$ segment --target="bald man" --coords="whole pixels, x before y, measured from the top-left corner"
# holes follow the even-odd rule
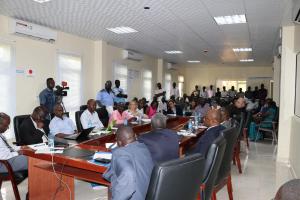
[[[93,127],[95,127],[95,129],[100,129],[104,127],[102,123],[99,118],[98,114],[96,111],[96,101],[93,99],[89,99],[87,102],[87,108],[82,114],[80,118],[81,124],[83,128],[83,129],[87,129]]]
[[[116,136],[118,147],[112,151],[112,158],[111,165],[103,175],[104,178],[111,182],[111,191],[113,200],[140,200],[145,199],[151,175],[153,167],[152,159],[149,151],[145,145],[136,141],[135,135],[131,127],[121,126],[116,133]]]
[[[209,148],[215,139],[219,136],[221,131],[225,129],[225,127],[221,125],[220,126],[221,120],[221,112],[218,110],[211,110],[209,111],[208,111],[203,120],[205,126],[209,127],[208,128],[205,132],[203,136],[199,138],[198,142],[196,143],[195,147],[192,151],[192,153],[200,153],[204,156],[206,157],[207,152]]]

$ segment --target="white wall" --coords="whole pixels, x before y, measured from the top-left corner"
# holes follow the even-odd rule
[[[243,66],[233,67],[227,66],[223,66],[207,65],[209,66],[198,64],[200,65],[194,64],[196,65],[190,65],[180,66],[179,73],[184,75],[185,79],[185,93],[190,94],[193,90],[195,85],[204,86],[215,85],[218,79],[227,80],[248,80],[249,77],[273,77],[273,73],[271,65],[269,66],[247,67]],[[266,88],[270,88],[267,83]],[[250,84],[250,86],[256,86]],[[269,83],[269,81],[265,82]],[[261,82],[261,80],[258,81]]]

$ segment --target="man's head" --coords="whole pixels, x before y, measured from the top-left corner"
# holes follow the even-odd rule
[[[55,82],[53,78],[47,78],[46,82],[47,86],[47,88],[51,89],[52,91],[55,86]]]
[[[165,116],[161,113],[157,113],[152,117],[151,121],[151,125],[153,129],[162,129],[166,128],[166,120],[167,120]]]
[[[213,88],[213,85],[210,85],[210,90],[214,89]]]
[[[92,113],[95,112],[96,108],[96,101],[93,99],[89,99],[87,102],[87,108],[91,114]]]
[[[120,112],[118,113],[123,113],[125,105],[123,105],[125,104],[121,102],[117,104],[117,110]]]
[[[157,88],[159,89],[163,88],[161,86],[161,83],[157,83]]]
[[[220,90],[220,88],[217,88],[217,92],[221,91]]]
[[[241,109],[239,108],[244,108],[245,106],[245,99],[242,97],[240,97],[234,101],[234,105],[235,107]]]
[[[36,107],[33,111],[31,115],[32,119],[37,123],[43,122],[45,119],[46,114],[45,109],[41,106],[37,106],[39,107]]]
[[[172,82],[174,83],[172,84],[173,88],[176,88],[176,82]]]
[[[204,87],[203,85],[202,90],[205,91],[206,89],[205,85]]]
[[[119,147],[123,147],[135,141],[136,141],[135,133],[134,133],[132,128],[128,126],[122,126],[120,127],[119,127],[116,133],[116,138],[118,146]]]
[[[239,92],[242,92],[242,88],[239,88]]]
[[[64,113],[63,107],[59,104],[56,104],[54,107],[54,113],[56,117],[62,118]]]
[[[228,110],[224,107],[223,106],[220,110],[221,118],[221,122],[222,122],[226,121],[230,119],[230,116]]]
[[[264,84],[261,84],[261,89],[264,89]]]
[[[234,85],[233,87],[232,85],[231,90],[234,91],[235,89]]]
[[[223,91],[226,91],[226,87],[224,85],[223,87]]]
[[[221,122],[221,112],[218,110],[209,110],[205,116],[204,117],[203,121],[205,126],[210,127],[219,125]]]
[[[5,133],[7,129],[8,130],[10,122],[10,117],[6,114],[2,112],[0,112],[0,134],[4,133],[4,131]]]
[[[251,91],[251,87],[249,85],[247,89],[249,91]]]
[[[112,83],[109,79],[107,82],[106,80],[105,87],[106,90],[111,90],[112,84]]]
[[[195,85],[195,90],[198,90],[199,87],[197,86],[199,85]]]
[[[255,91],[259,90],[258,89],[258,86],[255,86]]]
[[[115,80],[115,85],[118,89],[120,86],[120,80]]]

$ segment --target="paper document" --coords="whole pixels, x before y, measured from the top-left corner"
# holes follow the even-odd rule
[[[96,152],[93,157],[93,159],[100,158],[107,159],[111,160],[112,156],[112,153],[110,152]]]

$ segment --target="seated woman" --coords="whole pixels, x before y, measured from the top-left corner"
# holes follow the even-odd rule
[[[168,108],[167,113],[168,115],[172,115],[183,116],[183,112],[181,108],[180,107],[176,105],[174,100],[170,99],[168,102]]]
[[[146,112],[148,107],[146,98],[143,97],[143,98],[138,101],[138,108],[144,115]]]
[[[149,118],[152,118],[157,112],[158,106],[158,102],[154,100],[154,102],[153,100],[147,110],[147,112],[146,112]]]
[[[125,118],[129,121],[136,120],[138,118],[147,118],[149,117],[138,110],[138,105],[137,101],[133,100],[129,103],[129,107],[128,110],[124,111],[124,118]]]
[[[121,103],[117,103],[117,109],[113,111],[110,117],[109,122],[110,123],[114,121],[117,123],[115,124],[123,124],[124,122],[125,117],[124,110],[125,106],[124,103],[120,102]]]

